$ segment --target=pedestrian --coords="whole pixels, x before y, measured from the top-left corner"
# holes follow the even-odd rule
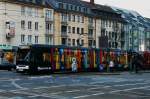
[[[139,56],[137,52],[133,57],[132,64],[132,65],[134,69],[135,73],[138,73],[139,68],[140,64]]]
[[[72,72],[77,72],[77,64],[76,60],[77,62],[76,58],[72,58],[72,63],[71,68],[72,66]]]
[[[103,64],[100,64],[99,67],[99,71],[102,72],[103,72],[104,67]]]
[[[111,60],[109,64],[109,68],[110,72],[113,72],[114,64],[115,63]]]

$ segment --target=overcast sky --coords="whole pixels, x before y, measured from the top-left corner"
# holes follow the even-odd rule
[[[95,0],[96,3],[101,4],[109,5],[113,6],[127,9],[136,11],[141,14],[141,15],[145,17],[149,17],[150,19],[150,0]],[[91,1],[89,0],[83,0],[86,1]]]

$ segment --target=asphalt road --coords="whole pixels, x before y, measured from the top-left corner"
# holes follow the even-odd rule
[[[0,99],[150,99],[150,73],[135,74],[133,73],[131,74],[127,72],[123,73],[120,74],[122,75],[104,75],[92,73],[82,74],[65,74],[45,75],[29,75],[23,75],[13,72],[4,71],[0,71]]]

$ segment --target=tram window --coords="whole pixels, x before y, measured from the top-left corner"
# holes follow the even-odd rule
[[[43,53],[43,62],[50,62],[50,53]]]
[[[30,57],[30,53],[32,52],[30,52],[25,56],[25,60],[28,61],[29,61]]]

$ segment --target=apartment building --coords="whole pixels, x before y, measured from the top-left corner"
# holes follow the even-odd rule
[[[146,19],[140,15],[140,14],[135,11],[125,10],[127,9],[115,8],[113,6],[113,8],[117,13],[121,14],[122,18],[125,22],[123,25],[123,29],[122,27],[123,33],[125,33],[124,38],[125,43],[124,43],[125,45],[123,49],[126,50],[142,51],[146,50],[147,44],[150,43],[146,41],[148,41],[148,33],[149,35],[148,29],[149,25]],[[148,43],[145,43],[146,42]]]
[[[55,23],[55,35],[54,37],[55,45],[77,46],[89,47],[98,48],[116,48],[121,49],[121,41],[120,37],[121,33],[121,25],[122,23],[120,15],[113,11],[113,9],[107,6],[106,6],[95,4],[94,0],[90,0],[90,2],[87,2],[79,0],[73,1],[75,0],[48,0],[51,7],[52,6],[55,10],[54,9]]]
[[[0,0],[0,10],[1,8],[0,17],[0,49],[12,49],[12,46],[28,45],[35,44],[63,45],[68,46],[77,46],[97,48],[124,49],[122,50],[134,49],[138,51],[145,49],[145,36],[144,34],[145,30],[145,26],[139,24],[137,25],[132,24],[136,20],[124,20],[125,16],[123,11],[107,6],[103,5],[95,4],[94,0],[90,0],[90,2],[86,2],[81,0]],[[142,17],[137,17],[140,19]],[[131,15],[133,14],[128,14]]]
[[[97,33],[97,47],[100,48],[118,49],[122,49],[123,44],[124,45],[122,41],[121,35],[123,35],[122,28],[122,27],[124,23],[124,22],[121,17],[121,15],[116,13],[111,7],[103,5],[98,5],[96,4],[94,9],[92,9],[93,11],[100,20],[100,24],[97,24],[97,30],[99,27],[99,31]]]
[[[54,17],[55,23],[54,21],[55,25],[54,44],[57,45],[75,46],[90,47],[95,47],[96,45],[96,29],[95,25],[96,23],[96,19],[93,13],[92,12],[90,7],[86,5],[85,4],[83,1],[79,0],[48,0],[48,4],[54,8],[54,13],[55,19]]]
[[[150,51],[150,18],[145,18],[145,19],[147,23],[147,28],[144,30],[146,31],[145,38],[145,49],[146,51]]]
[[[54,23],[53,17],[53,13],[54,13],[50,6],[46,4],[45,0],[1,0],[0,3],[0,10],[1,8],[0,15],[0,43],[1,49],[6,49],[6,47],[12,48],[12,46],[28,45],[35,44],[53,44],[53,34],[54,26],[53,21]]]

